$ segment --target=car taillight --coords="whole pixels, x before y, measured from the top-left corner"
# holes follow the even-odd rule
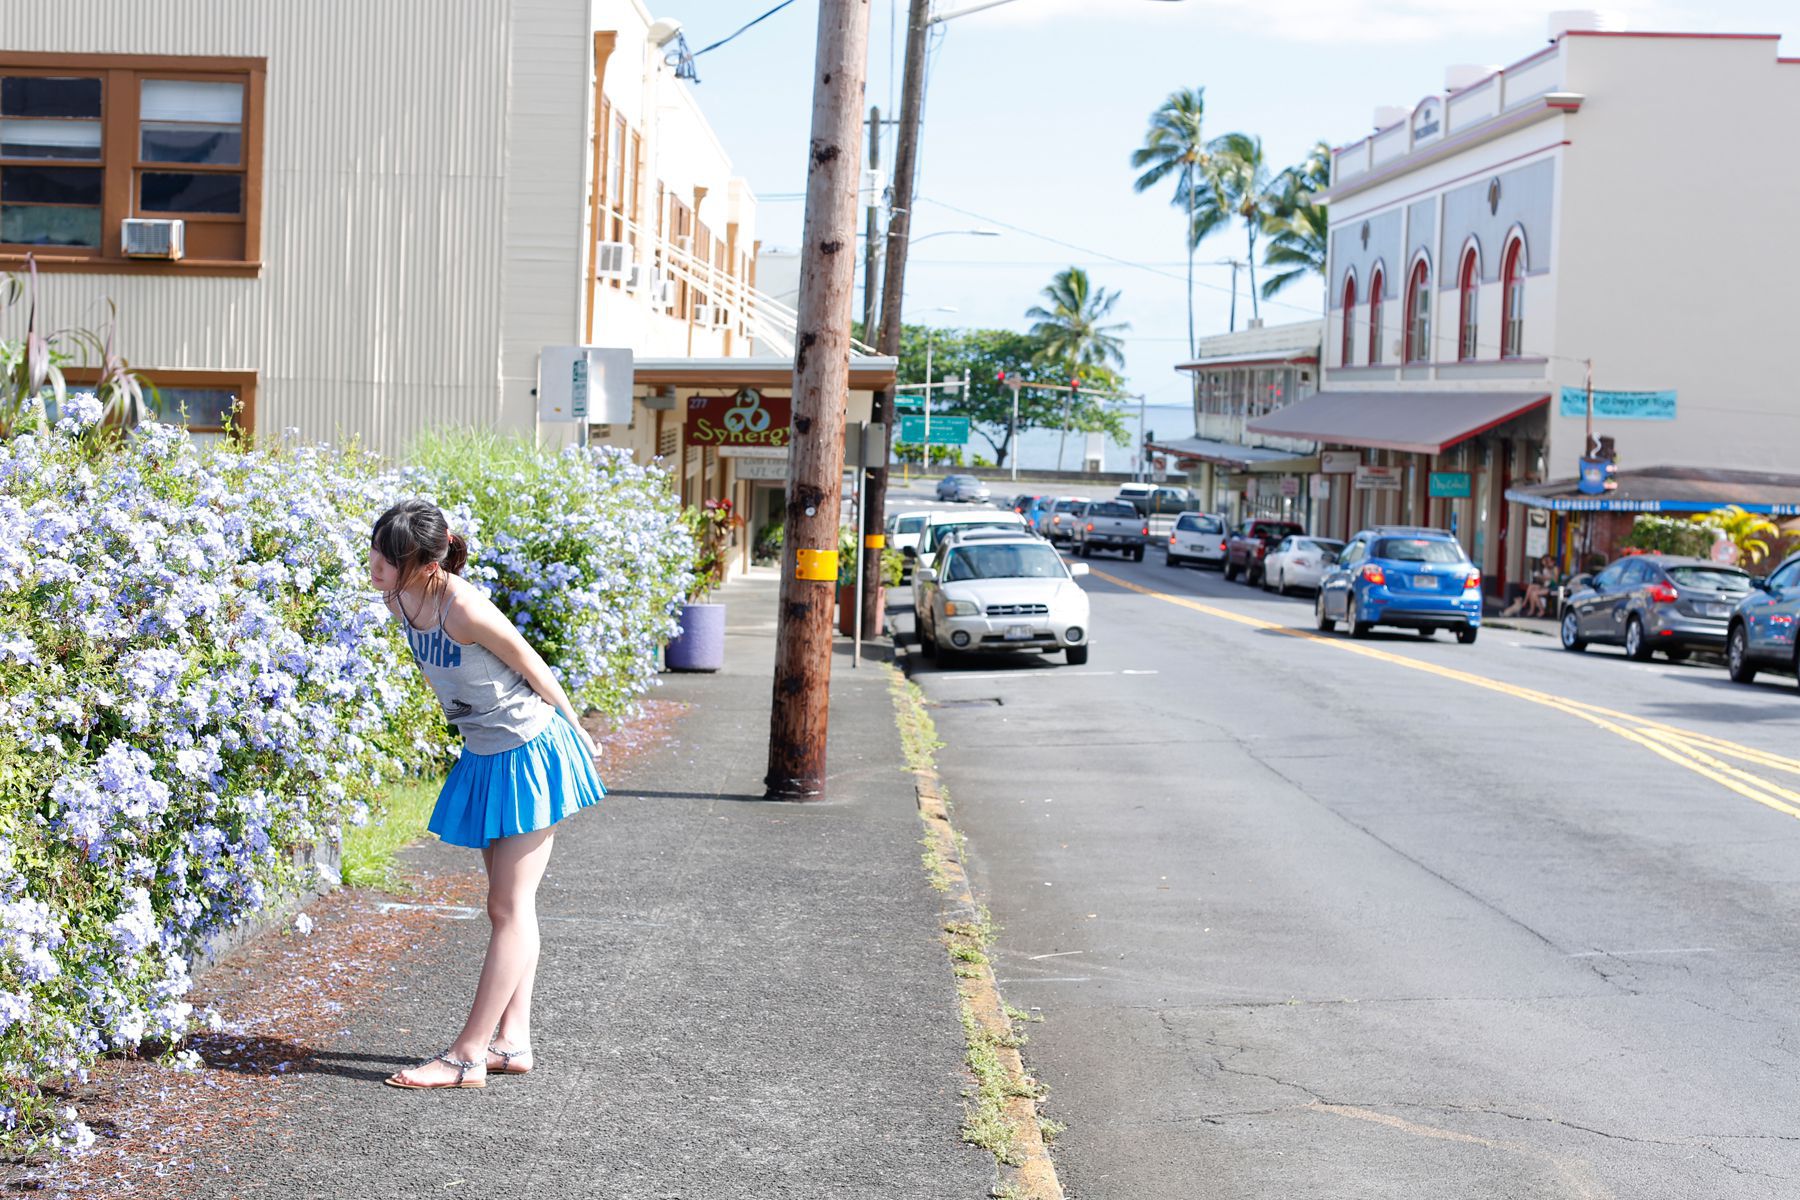
[[[1310,561],[1301,557],[1296,557],[1291,560],[1293,564],[1301,566],[1310,565]]]
[[[1479,571],[1473,571],[1467,577],[1465,583],[1465,590],[1478,590],[1481,585],[1481,575]]]
[[[1086,524],[1085,531],[1092,532],[1094,528],[1093,524],[1091,522]]]
[[[1678,599],[1678,593],[1672,585],[1665,583],[1660,583],[1650,587],[1648,594],[1651,600],[1661,603],[1675,603]]]
[[[1369,563],[1363,567],[1361,573],[1363,578],[1372,585],[1385,586],[1385,572],[1379,564]]]
[[[1150,527],[1146,524],[1141,531],[1142,536],[1148,536],[1150,533]],[[1171,534],[1171,540],[1173,540],[1173,536]]]
[[[1170,545],[1176,544],[1176,535],[1172,532],[1169,536],[1168,541]]]
[[[1222,553],[1227,551],[1228,548],[1226,540],[1220,540],[1219,549]]]

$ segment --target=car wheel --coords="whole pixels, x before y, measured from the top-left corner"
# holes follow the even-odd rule
[[[1577,612],[1573,608],[1564,613],[1560,627],[1561,644],[1566,651],[1579,652],[1586,650],[1587,642],[1579,637],[1579,620]]]
[[[1456,636],[1459,644],[1468,645],[1476,642],[1480,627],[1468,626],[1457,630]]]
[[[1223,567],[1224,578],[1228,581],[1234,581],[1238,578],[1239,569],[1236,563],[1227,559]]]
[[[1067,664],[1071,666],[1085,665],[1089,658],[1089,647],[1085,645],[1068,647],[1065,652]]]
[[[1633,615],[1628,621],[1624,643],[1625,653],[1628,658],[1635,661],[1646,661],[1651,657],[1652,649],[1646,639],[1641,620]]]
[[[1264,576],[1264,572],[1258,567],[1247,565],[1245,569],[1245,582],[1247,586],[1259,586]]]
[[[1331,632],[1335,627],[1336,621],[1326,614],[1324,593],[1322,588],[1315,601],[1315,619],[1317,629],[1322,632]]]
[[[1358,605],[1355,594],[1353,591],[1348,597],[1346,603],[1346,616],[1345,620],[1349,636],[1356,639],[1367,638],[1373,627],[1371,623],[1359,620]]]
[[[1285,579],[1285,566],[1277,577],[1275,590],[1282,596],[1286,596],[1290,595],[1292,590]]]
[[[1753,682],[1757,674],[1756,668],[1751,664],[1748,653],[1747,628],[1741,623],[1734,623],[1729,630],[1726,648],[1726,658],[1729,677],[1736,683],[1748,684]]]
[[[1143,561],[1145,552],[1143,546],[1133,548],[1131,555],[1132,561],[1137,562]]]

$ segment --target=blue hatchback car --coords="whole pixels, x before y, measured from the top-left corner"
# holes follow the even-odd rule
[[[1795,635],[1800,626],[1800,553],[1787,558],[1765,579],[1755,581],[1755,589],[1737,603],[1729,621],[1726,645],[1727,666],[1730,677],[1738,683],[1751,683],[1760,669],[1800,675],[1800,640]]]
[[[1482,618],[1481,576],[1453,535],[1441,529],[1381,526],[1355,533],[1326,573],[1316,599],[1317,628],[1330,632],[1342,620],[1350,637],[1362,638],[1375,626],[1411,627],[1427,638],[1440,628],[1453,629],[1460,644],[1475,642]]]

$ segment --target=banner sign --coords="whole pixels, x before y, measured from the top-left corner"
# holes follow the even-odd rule
[[[1597,391],[1593,392],[1594,416],[1606,419],[1671,421],[1677,417],[1677,394],[1676,390],[1656,391]],[[1561,392],[1559,411],[1564,418],[1585,418],[1587,410],[1586,392],[1584,388],[1564,387]]]
[[[1360,451],[1325,451],[1320,454],[1321,464],[1321,472],[1327,474],[1347,474],[1355,472],[1362,465],[1362,455]]]
[[[1427,492],[1431,498],[1468,498],[1471,494],[1471,475],[1466,472],[1430,472]]]
[[[1359,489],[1393,491],[1400,491],[1402,484],[1401,468],[1363,465],[1356,468],[1354,486]]]
[[[786,396],[767,396],[747,387],[732,395],[712,396],[694,395],[689,401],[684,437],[688,446],[737,447],[785,447],[788,443],[791,418],[791,398]]]

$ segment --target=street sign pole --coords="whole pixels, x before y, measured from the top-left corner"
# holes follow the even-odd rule
[[[933,372],[932,340],[928,329],[924,397],[924,451],[922,476],[929,475],[931,452],[930,428]]]
[[[1011,435],[1009,448],[1012,453],[1011,470],[1011,480],[1016,481],[1018,477],[1018,432],[1020,381],[1008,379],[1011,389],[1012,412],[1011,419]]]

